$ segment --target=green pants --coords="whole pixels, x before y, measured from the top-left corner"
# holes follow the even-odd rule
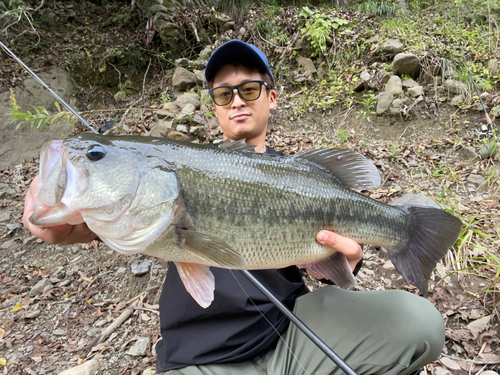
[[[295,304],[294,313],[314,332],[360,375],[369,374],[407,375],[438,358],[444,345],[445,332],[442,317],[430,302],[423,298],[404,291],[369,291],[357,292],[344,290],[333,286],[327,286],[299,298]],[[298,329],[291,323],[276,348],[265,355],[248,362],[239,363],[192,366],[163,373],[170,375],[291,375],[317,374],[322,375],[332,374],[339,375],[344,373]]]

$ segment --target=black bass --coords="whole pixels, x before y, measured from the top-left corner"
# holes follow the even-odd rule
[[[42,151],[40,162],[40,182],[34,205],[35,211],[30,220],[33,224],[45,226],[85,223],[112,249],[125,254],[144,253],[175,262],[186,289],[201,306],[208,307],[213,299],[214,281],[210,266],[238,269],[267,269],[299,265],[307,268],[343,287],[355,285],[355,280],[344,255],[316,242],[315,235],[322,229],[331,230],[361,243],[379,245],[387,249],[396,268],[409,283],[413,282],[425,294],[432,269],[457,239],[462,225],[460,220],[446,212],[435,208],[414,206],[389,206],[349,189],[374,189],[380,185],[380,176],[376,167],[360,154],[344,149],[319,149],[288,157],[255,153],[243,142],[225,142],[219,147],[182,142],[160,138],[138,137],[109,137],[90,134],[82,134],[72,138],[49,142]]]

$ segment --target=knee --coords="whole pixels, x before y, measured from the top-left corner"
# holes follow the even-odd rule
[[[445,340],[445,328],[442,316],[432,303],[424,298],[417,296],[413,294],[401,291],[398,305],[399,309],[399,313],[402,318],[398,322],[400,334],[399,337],[403,339],[406,345],[416,348],[420,352],[425,351],[431,357],[438,358],[444,346]]]

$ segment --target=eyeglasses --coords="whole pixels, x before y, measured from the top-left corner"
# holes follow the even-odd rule
[[[223,106],[227,105],[233,101],[234,95],[234,90],[236,89],[240,98],[246,101],[254,101],[260,98],[263,84],[268,90],[269,84],[263,81],[256,80],[254,81],[249,81],[233,86],[220,86],[209,90],[209,93],[215,104],[219,106]]]

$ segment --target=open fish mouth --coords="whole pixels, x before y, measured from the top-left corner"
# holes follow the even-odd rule
[[[67,153],[62,140],[50,141],[45,145],[42,151],[40,161],[40,177],[38,189],[34,201],[34,212],[28,220],[33,224],[47,227],[65,224],[78,224],[84,222],[80,215],[72,214],[65,202],[68,195],[68,186],[72,186],[74,181],[75,170],[69,161]]]

